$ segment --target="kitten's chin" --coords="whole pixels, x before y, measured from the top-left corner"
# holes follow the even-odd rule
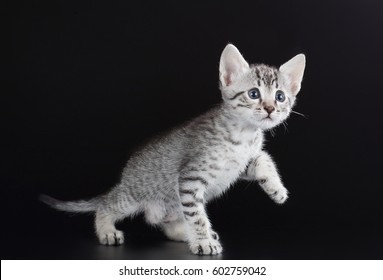
[[[267,130],[271,129],[276,126],[280,124],[280,120],[278,120],[274,117],[266,117],[261,119],[256,122],[259,128],[261,128],[263,130]]]

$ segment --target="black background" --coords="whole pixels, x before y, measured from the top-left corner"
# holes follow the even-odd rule
[[[169,3],[162,1],[14,1],[2,10],[8,32],[3,37],[7,50],[2,69],[1,105],[3,114],[2,137],[1,199],[2,211],[2,259],[281,259],[383,259],[382,225],[383,217],[381,172],[382,152],[382,121],[383,2],[377,0],[339,1],[222,1],[215,3],[210,1]],[[185,244],[167,241],[158,230],[144,224],[140,218],[125,221],[118,226],[126,232],[126,244],[121,247],[105,247],[98,244],[93,232],[93,219],[91,215],[70,215],[52,210],[37,201],[38,193],[45,193],[64,200],[88,198],[104,192],[118,182],[121,171],[131,151],[145,139],[202,113],[220,101],[218,86],[218,65],[221,52],[228,42],[235,44],[250,63],[261,62],[273,65],[280,65],[301,51],[307,55],[307,66],[302,87],[295,110],[307,116],[292,115],[288,121],[288,132],[281,126],[274,137],[268,132],[266,147],[276,161],[291,197],[284,206],[275,205],[256,184],[239,183],[220,199],[210,204],[208,209],[212,223],[221,236],[225,252],[217,257],[192,256]]]

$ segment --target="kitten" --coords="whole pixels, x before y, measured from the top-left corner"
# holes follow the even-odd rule
[[[223,102],[206,113],[154,140],[138,151],[129,159],[123,171],[120,183],[104,195],[85,201],[62,202],[47,196],[42,196],[42,200],[56,209],[72,212],[95,212],[95,229],[100,243],[107,245],[118,245],[124,242],[124,233],[115,228],[116,222],[134,214],[143,213],[147,222],[160,227],[166,236],[172,240],[187,242],[193,254],[220,254],[222,250],[218,235],[212,228],[205,210],[206,203],[219,196],[239,179],[257,181],[266,193],[277,203],[284,203],[288,197],[288,192],[282,183],[272,159],[263,148],[263,132],[280,124],[289,116],[300,88],[305,66],[305,56],[301,53],[284,64],[279,69],[264,65],[249,65],[234,45],[228,44],[222,53],[219,66],[220,86]]]

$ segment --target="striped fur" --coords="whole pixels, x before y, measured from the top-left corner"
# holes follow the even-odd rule
[[[220,78],[222,97],[222,103],[200,116],[152,141],[134,154],[128,161],[123,171],[120,182],[106,194],[89,201],[63,202],[44,196],[43,200],[51,206],[60,210],[78,212],[95,211],[95,221],[96,233],[101,243],[109,245],[124,243],[123,233],[115,228],[115,222],[138,213],[143,213],[147,222],[159,226],[170,239],[187,242],[192,252],[196,254],[218,254],[223,251],[217,233],[213,231],[205,209],[206,203],[221,195],[239,178],[258,182],[269,196],[278,203],[283,203],[287,198],[287,191],[282,184],[276,168],[271,158],[263,149],[263,131],[278,125],[286,119],[291,111],[303,74],[304,57],[293,58],[279,69],[263,65],[248,65],[234,45],[228,45],[222,53],[220,65]],[[284,91],[287,97],[285,102],[276,102],[275,97],[276,90]],[[258,99],[250,99],[248,91],[256,86],[261,94]],[[266,112],[265,106],[275,106],[270,114]]]

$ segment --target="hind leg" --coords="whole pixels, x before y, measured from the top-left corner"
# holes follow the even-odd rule
[[[168,213],[161,223],[161,228],[166,236],[171,240],[176,241],[187,242],[187,226],[184,219],[183,218],[180,214],[181,213],[173,212]]]
[[[115,223],[123,218],[123,216],[114,213],[110,213],[102,211],[97,211],[96,214],[95,223],[96,233],[100,243],[104,245],[120,245],[124,243],[124,236],[123,232],[115,228]]]
[[[171,240],[185,242],[187,242],[186,226],[185,221],[181,220],[177,220],[175,221],[167,222],[163,222],[161,226],[165,235]]]
[[[124,235],[122,231],[116,229],[115,223],[122,220],[127,217],[132,215],[140,210],[140,204],[132,199],[122,190],[120,185],[120,188],[116,188],[112,190],[109,194],[107,194],[99,205],[95,215],[95,226],[96,234],[101,244],[106,245],[120,245],[124,243]]]
[[[159,225],[169,239],[176,241],[186,241],[186,231],[184,221],[180,218],[183,218],[176,212],[174,212],[171,206],[167,205],[162,201],[149,201],[144,207],[145,218],[147,222],[152,225]]]

